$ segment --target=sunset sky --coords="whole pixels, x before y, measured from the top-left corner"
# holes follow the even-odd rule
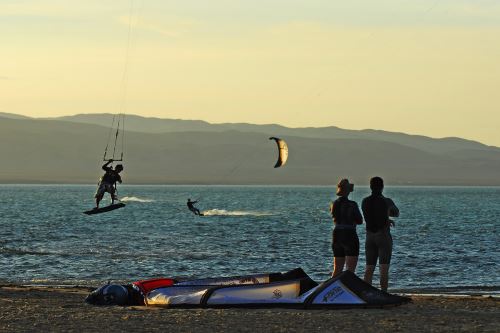
[[[264,0],[133,0],[112,0],[0,0],[0,111],[40,117],[103,112],[115,113],[124,110],[128,113],[166,118],[198,119],[215,122],[277,123],[293,127],[332,125],[352,129],[370,128],[426,135],[434,137],[458,136],[500,146],[498,128],[500,121],[500,0]],[[128,49],[129,26],[131,31]]]

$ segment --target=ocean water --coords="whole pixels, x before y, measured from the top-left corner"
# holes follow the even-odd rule
[[[108,281],[127,282],[160,276],[194,278],[237,275],[254,273],[283,271],[301,267],[318,282],[327,279],[332,269],[331,235],[332,223],[328,213],[329,202],[334,197],[334,187],[258,186],[121,186],[119,195],[127,204],[126,208],[90,217],[81,213],[93,206],[94,186],[70,185],[0,185],[0,283],[84,285],[95,286]],[[392,231],[394,246],[390,285],[393,290],[450,290],[458,292],[484,290],[498,295],[500,289],[500,187],[388,187],[384,193],[393,199],[402,211]],[[185,203],[188,198],[200,200],[198,207],[207,214],[198,218],[188,211]],[[364,268],[364,225],[357,228],[362,249],[356,274],[362,276]],[[369,188],[357,187],[351,198],[359,203],[369,192]]]

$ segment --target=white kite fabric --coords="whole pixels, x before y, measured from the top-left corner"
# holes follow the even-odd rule
[[[270,140],[274,140],[276,143],[278,147],[278,159],[274,167],[274,168],[278,168],[285,165],[287,161],[288,157],[288,146],[286,142],[282,139],[275,137],[271,137]]]
[[[194,281],[188,284],[178,284],[153,290],[145,295],[145,303],[149,306],[179,307],[234,307],[251,305],[258,307],[263,307],[275,305],[302,308],[360,306],[366,307],[375,306],[395,305],[404,303],[405,299],[398,296],[388,294],[368,285],[348,271],[337,278],[327,280],[321,284],[314,283],[306,276],[289,280],[277,281],[270,279],[254,279],[250,280],[243,277],[243,283],[239,284],[237,280],[225,281],[223,279],[218,281],[200,280],[201,286]]]
[[[347,271],[320,284],[311,279],[300,267],[284,273],[273,273],[181,281],[171,278],[164,278],[138,281],[130,285],[125,286],[129,292],[127,301],[109,303],[110,299],[125,299],[120,295],[111,295],[120,298],[115,298],[105,295],[106,286],[101,287],[89,295],[86,301],[91,304],[102,305],[138,305],[187,308],[186,307],[214,308],[227,307],[284,307],[305,309],[320,308],[382,307],[399,305],[409,302],[410,298],[390,294],[374,287],[357,277],[354,273]],[[118,288],[110,288],[116,291],[123,290]]]

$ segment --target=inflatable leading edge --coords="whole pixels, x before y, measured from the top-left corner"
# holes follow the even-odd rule
[[[197,280],[179,281],[171,279],[160,279],[139,281],[121,288],[111,288],[105,285],[93,292],[86,301],[92,304],[103,305],[137,305],[160,306],[172,308],[200,307],[205,308],[250,307],[286,307],[312,309],[319,308],[383,307],[400,305],[409,302],[409,298],[388,294],[366,283],[354,274],[347,271],[318,285],[301,268],[284,273],[275,273],[223,278],[213,278]],[[122,295],[125,288],[128,293],[126,297]],[[118,295],[107,295],[112,292]]]

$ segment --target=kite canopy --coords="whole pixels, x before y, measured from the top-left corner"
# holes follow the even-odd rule
[[[129,293],[128,303],[119,302],[113,303],[120,305],[139,305],[188,308],[195,307],[207,308],[248,307],[284,307],[304,309],[323,308],[351,308],[382,307],[399,305],[409,302],[409,298],[390,294],[375,288],[357,277],[354,273],[347,271],[320,284],[313,281],[302,269],[298,268],[285,273],[276,273],[182,281],[178,281],[171,279],[159,279],[138,281],[126,287]],[[99,305],[111,305],[114,298],[100,304],[95,297],[88,296],[87,302]],[[92,294],[98,293],[101,288]]]
[[[285,141],[279,138],[275,137],[271,137],[268,139],[272,140],[276,140],[275,141],[278,147],[278,151],[279,155],[278,154],[278,159],[274,167],[274,168],[278,168],[279,167],[284,166],[288,158],[288,147]]]

